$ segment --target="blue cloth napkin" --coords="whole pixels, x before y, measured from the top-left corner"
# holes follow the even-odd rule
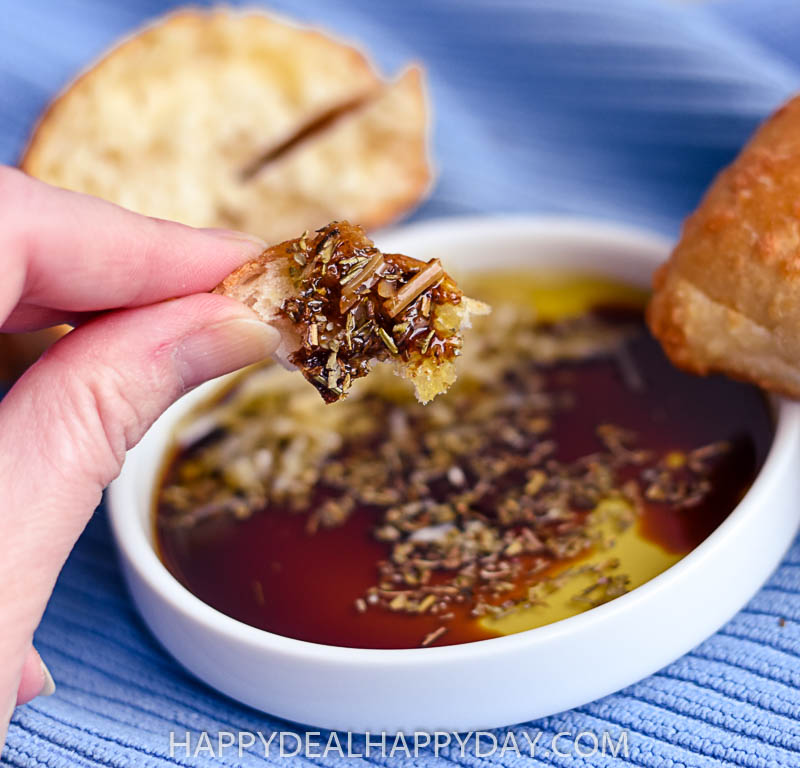
[[[480,212],[564,212],[627,221],[673,235],[717,169],[729,160],[761,119],[800,86],[800,5],[794,0],[725,0],[687,3],[674,0],[344,0],[275,0],[271,7],[366,43],[381,67],[392,73],[410,59],[423,60],[429,71],[436,118],[435,152],[440,175],[432,197],[415,218]],[[800,765],[800,540],[765,587],[729,624],[691,653],[646,680],[594,703],[525,725],[543,734],[535,757],[461,755],[456,745],[437,756],[424,749],[413,765],[604,766],[631,764],[646,768],[729,765],[756,768]],[[252,749],[242,754],[169,756],[169,732],[272,731],[289,731],[296,727],[236,704],[188,676],[154,641],[134,611],[121,579],[103,510],[99,510],[68,561],[35,639],[58,684],[57,695],[19,708],[13,719],[3,760],[7,765],[31,767],[93,766],[254,765],[288,762]],[[120,35],[172,5],[158,0],[25,0],[0,0],[0,160],[14,164],[37,115],[62,85]],[[559,731],[620,734],[629,732],[628,758],[606,754],[558,756],[548,746]],[[291,758],[289,763],[329,766],[354,764],[333,754],[326,758]],[[394,768],[409,762],[402,758],[372,757],[363,761]]]

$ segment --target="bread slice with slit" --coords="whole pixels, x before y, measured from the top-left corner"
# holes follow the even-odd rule
[[[391,222],[402,212],[413,208],[428,185],[430,174],[426,145],[428,135],[418,127],[426,125],[426,103],[422,70],[413,66],[349,113],[333,121],[326,130],[259,169],[245,184],[233,185],[224,190],[224,211],[234,212],[227,224],[241,230],[263,234],[265,210],[271,221],[268,241],[283,240],[304,229],[317,229],[333,219],[359,221],[368,230]]]
[[[336,219],[351,217],[370,229],[386,225],[413,207],[424,197],[430,182],[427,109],[422,72],[412,68],[393,83],[386,84],[362,52],[325,34],[267,14],[220,10],[185,10],[160,19],[116,47],[63,92],[43,115],[20,164],[25,171],[52,184],[105,198],[138,212],[195,226],[241,228],[274,243]]]

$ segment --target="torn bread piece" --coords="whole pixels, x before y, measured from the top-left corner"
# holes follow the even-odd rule
[[[360,227],[342,221],[334,222],[314,232],[267,249],[258,259],[243,265],[222,282],[213,292],[235,298],[253,309],[261,319],[279,329],[284,341],[276,356],[300,370],[329,404],[346,396],[354,380],[366,375],[375,361],[391,362],[397,374],[413,382],[418,400],[424,404],[448,389],[456,379],[455,358],[461,354],[462,330],[470,325],[470,314],[488,314],[489,306],[465,296],[435,258],[426,263],[400,254],[382,254]]]
[[[270,14],[219,8],[212,10],[192,8],[161,17],[121,42],[85,71],[54,100],[41,117],[19,164],[24,171],[49,183],[106,199],[140,213],[200,227],[222,227],[251,232],[276,243],[339,218],[360,221],[368,230],[388,225],[416,207],[430,189],[429,114],[424,72],[412,66],[392,81],[383,80],[362,51],[329,35]],[[16,376],[28,361],[69,329],[63,325],[19,340],[23,353],[13,371]]]
[[[649,326],[673,362],[680,367],[701,374],[720,372],[796,398],[800,397],[800,189],[800,97],[793,98],[762,125],[734,162],[717,176],[696,211],[686,220],[680,240],[667,263],[655,274],[654,293],[647,312]]]

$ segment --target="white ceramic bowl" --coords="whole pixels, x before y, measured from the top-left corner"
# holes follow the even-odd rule
[[[688,651],[728,621],[762,585],[788,548],[800,520],[800,405],[775,400],[776,435],[764,467],[747,495],[718,529],[684,559],[644,585],[611,602],[554,624],[513,635],[455,646],[399,650],[353,649],[304,642],[259,630],[228,617],[200,601],[171,576],[154,552],[150,518],[155,483],[175,421],[220,384],[214,381],[194,391],[169,409],[129,454],[120,477],[112,484],[107,500],[111,521],[130,591],[144,619],[165,648],[193,674],[233,698],[283,718],[325,728],[357,731],[469,730],[503,726],[558,712],[609,694],[652,673]],[[425,258],[435,255],[460,269],[496,267],[555,267],[593,272],[648,287],[653,268],[668,255],[668,243],[648,233],[591,221],[555,218],[447,219],[408,227],[377,238],[379,246]]]

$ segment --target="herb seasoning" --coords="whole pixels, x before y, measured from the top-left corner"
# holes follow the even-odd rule
[[[485,313],[489,308],[466,298],[446,273],[437,258],[426,263],[404,255],[381,253],[359,228],[343,220],[284,244],[294,260],[289,269],[297,294],[283,302],[281,310],[301,332],[301,347],[288,358],[317,389],[327,403],[334,402],[346,396],[355,380],[366,375],[374,361],[392,361],[400,364],[402,374],[415,379],[421,371],[426,379],[435,378],[434,369],[447,366],[461,353],[462,340],[460,330],[468,312]],[[452,376],[447,372],[432,388],[416,386],[421,401],[425,402],[449,386]]]

